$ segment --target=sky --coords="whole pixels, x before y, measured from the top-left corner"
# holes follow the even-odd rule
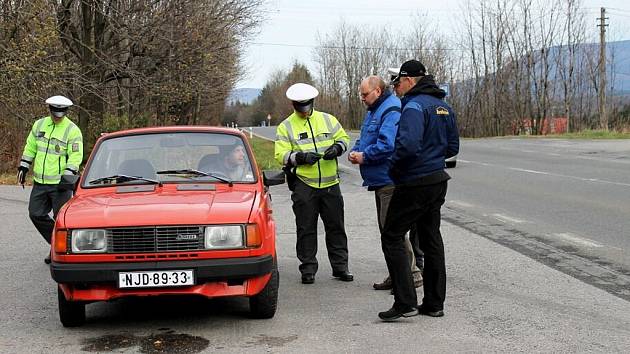
[[[245,77],[237,83],[237,88],[262,88],[275,70],[288,70],[296,60],[314,71],[315,67],[311,58],[314,48],[317,44],[317,34],[324,35],[333,31],[342,20],[350,24],[367,25],[375,23],[404,31],[418,14],[425,14],[439,29],[446,37],[457,32],[459,24],[456,20],[466,0],[313,0],[309,1],[299,0],[266,0],[262,13],[265,19],[257,35],[253,36],[247,43],[243,61],[246,73]],[[586,13],[588,23],[592,24],[593,34],[597,33],[597,19],[600,14],[600,7],[607,8],[609,40],[621,40],[630,39],[630,0],[582,0],[582,7]]]

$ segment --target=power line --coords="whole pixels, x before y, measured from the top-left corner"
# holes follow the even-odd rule
[[[355,51],[360,50],[376,50],[399,51],[441,51],[439,50],[448,51],[466,51],[466,49],[456,48],[415,48],[381,47],[357,47],[351,46],[347,47],[337,46],[304,45],[300,44],[277,43],[261,42],[250,42],[251,45],[266,46],[293,47],[317,49],[343,49]]]

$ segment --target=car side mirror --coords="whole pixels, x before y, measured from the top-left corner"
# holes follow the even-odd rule
[[[80,176],[78,175],[62,175],[61,178],[58,188],[61,190],[68,190],[75,191],[77,187]]]
[[[266,186],[270,186],[283,184],[285,181],[285,175],[284,171],[280,170],[267,170],[263,171],[263,184]]]

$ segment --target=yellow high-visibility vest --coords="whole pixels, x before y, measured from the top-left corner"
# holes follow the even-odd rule
[[[28,136],[21,160],[20,165],[32,169],[34,182],[45,184],[59,184],[62,174],[77,174],[83,158],[83,147],[82,134],[80,130],[68,117],[64,117],[62,121],[56,124],[54,122],[50,116],[39,119],[35,122]]]
[[[323,154],[325,150],[335,143],[339,143],[346,152],[349,141],[349,137],[341,126],[336,117],[326,113],[313,110],[311,116],[303,119],[294,112],[279,125],[276,132],[275,149],[275,159],[283,165],[288,163],[291,153],[296,152],[314,152]],[[308,185],[315,188],[326,188],[339,183],[337,161],[320,159],[317,163],[310,165],[301,165],[296,168],[296,174],[298,178]]]

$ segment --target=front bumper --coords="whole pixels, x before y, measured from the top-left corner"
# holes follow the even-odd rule
[[[271,272],[273,265],[273,258],[270,254],[265,256],[217,259],[206,259],[186,261],[135,262],[131,263],[63,263],[51,262],[50,269],[52,277],[59,284],[82,284],[87,285],[91,284],[118,283],[118,272],[141,271],[154,271],[188,269],[193,269],[197,284],[208,282],[226,281],[233,279],[246,279],[263,276]]]

